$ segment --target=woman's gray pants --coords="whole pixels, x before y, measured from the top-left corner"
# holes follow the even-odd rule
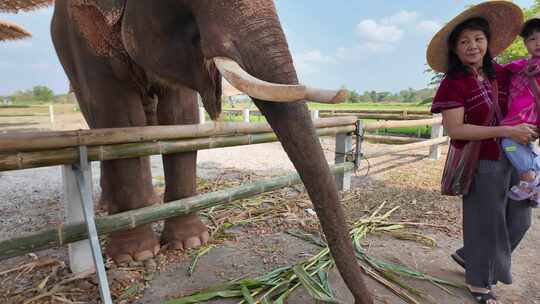
[[[473,286],[489,288],[499,282],[507,284],[512,284],[511,267],[511,254],[520,242],[531,224],[531,209],[525,200],[520,202],[509,200],[506,193],[510,186],[518,183],[519,177],[507,159],[497,161],[481,160],[472,182],[470,192],[463,199],[463,231],[464,247],[456,251],[460,256],[465,258],[466,264],[466,283]]]

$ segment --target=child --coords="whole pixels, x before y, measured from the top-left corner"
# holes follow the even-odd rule
[[[505,66],[512,74],[510,90],[508,115],[501,121],[501,125],[515,125],[523,123],[539,126],[540,121],[539,117],[540,101],[540,88],[538,84],[536,75],[540,73],[540,15],[536,15],[525,23],[520,34],[523,39],[530,58],[517,60]],[[516,142],[509,138],[504,138],[502,141],[503,150],[513,166],[517,169],[520,176],[520,183],[512,187],[509,192],[509,197],[514,200],[521,200],[530,199],[531,203],[533,207],[540,207],[540,157],[538,152],[534,148],[532,143],[524,145]]]

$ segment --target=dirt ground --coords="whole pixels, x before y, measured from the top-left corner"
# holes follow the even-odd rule
[[[310,212],[311,205],[301,186],[276,191],[241,201],[227,209],[218,209],[203,213],[213,235],[212,249],[200,258],[192,275],[188,273],[195,252],[161,252],[153,262],[118,266],[107,260],[107,267],[115,303],[159,303],[237,278],[258,276],[282,266],[288,266],[305,260],[319,251],[319,247],[286,233],[292,228],[315,234],[320,231],[316,219]],[[370,255],[381,260],[401,264],[438,278],[463,283],[464,275],[462,269],[450,260],[449,254],[461,245],[461,211],[459,199],[440,196],[438,189],[444,155],[438,162],[427,159],[427,148],[364,161],[362,169],[353,177],[352,190],[342,193],[342,203],[350,223],[371,213],[385,201],[383,212],[400,205],[390,220],[394,222],[412,222],[424,224],[410,230],[430,237],[437,242],[435,248],[421,242],[400,239],[386,234],[371,234],[361,243]],[[69,274],[67,248],[57,248],[3,261],[0,266],[0,303],[99,303],[99,295],[94,277],[78,279]],[[53,227],[62,222],[62,188],[59,167],[44,168],[0,173],[0,240],[23,235],[29,232]],[[199,151],[199,192],[208,192],[292,171],[292,166],[277,143]],[[533,226],[513,256],[514,284],[509,286],[499,285],[494,289],[503,303],[528,304],[540,304],[540,210],[533,210]],[[424,296],[417,303],[473,303],[464,290],[450,288],[452,295],[428,282],[404,279],[407,284],[421,290]],[[375,297],[376,303],[405,303],[389,290],[367,276],[366,281]],[[329,276],[336,297],[347,303],[352,303],[351,296],[335,270]],[[69,129],[86,128],[79,116],[58,117],[53,129]],[[152,164],[155,187],[162,192],[162,170],[159,157],[152,157]],[[287,303],[316,303],[301,289],[292,294]],[[329,162],[333,160],[333,141],[325,138],[323,143]],[[99,194],[99,163],[93,165],[96,200]],[[46,121],[30,126],[35,129],[48,129],[52,127]],[[375,150],[385,146],[366,143],[363,149]],[[240,300],[219,300],[208,303],[238,303]],[[7,127],[8,122],[0,122],[5,130],[22,127],[15,125]],[[161,230],[161,224],[155,224],[156,231]]]

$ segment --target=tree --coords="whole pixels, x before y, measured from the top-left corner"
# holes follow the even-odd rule
[[[50,102],[54,100],[54,92],[49,88],[45,86],[34,86],[32,90],[33,98],[34,101]]]
[[[417,94],[416,93],[412,88],[407,88],[409,89],[400,91],[399,96],[402,102],[411,103],[415,102],[417,98]]]
[[[349,93],[349,95],[346,101],[348,103],[358,103],[362,101],[361,99],[361,95],[357,92],[354,90],[350,90]]]

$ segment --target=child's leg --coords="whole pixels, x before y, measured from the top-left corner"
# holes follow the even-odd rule
[[[509,196],[514,200],[522,200],[527,199],[534,195],[538,187],[539,179],[537,172],[540,172],[540,159],[528,145],[519,144],[508,138],[504,138],[502,141],[502,147],[506,156],[519,173],[520,179],[520,184],[512,187]]]

